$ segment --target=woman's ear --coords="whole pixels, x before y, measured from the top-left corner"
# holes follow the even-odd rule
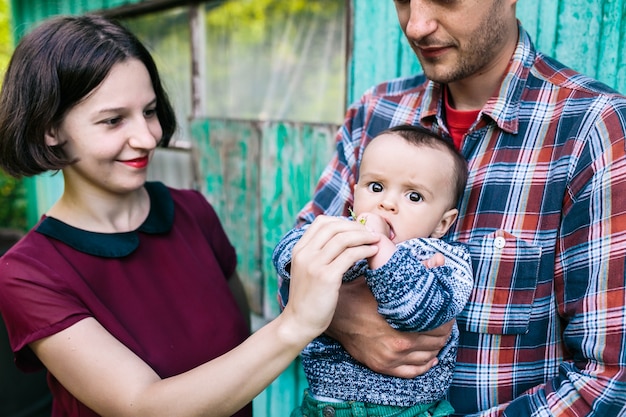
[[[435,238],[441,238],[449,229],[456,219],[458,215],[458,211],[455,207],[445,212],[442,217],[439,223],[433,232],[430,237]]]
[[[46,145],[51,147],[60,145],[61,143],[58,137],[58,133],[57,129],[53,127],[50,127],[46,129],[45,134],[45,141]]]

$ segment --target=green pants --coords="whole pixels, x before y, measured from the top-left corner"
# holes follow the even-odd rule
[[[406,407],[379,405],[353,401],[341,402],[328,402],[318,401],[313,398],[305,391],[302,405],[291,412],[291,417],[443,417],[453,413],[454,409],[445,399],[432,404],[421,404],[410,407]]]

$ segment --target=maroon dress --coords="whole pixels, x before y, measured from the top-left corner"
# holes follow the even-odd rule
[[[248,335],[247,326],[228,287],[227,279],[235,272],[236,254],[224,231],[214,210],[202,195],[195,191],[170,189],[160,183],[145,183],[152,207],[146,220],[136,231],[110,234],[89,232],[78,229],[46,216],[19,242],[0,259],[0,311],[5,321],[18,367],[25,370],[41,368],[41,364],[29,348],[29,343],[56,333],[88,317],[93,317],[116,338],[147,363],[162,379],[179,374],[219,356],[241,343]],[[49,384],[54,397],[52,417],[97,416],[94,412],[75,399],[53,376],[49,374]],[[236,416],[251,416],[249,405]]]

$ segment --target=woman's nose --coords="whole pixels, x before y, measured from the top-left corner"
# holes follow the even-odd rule
[[[155,129],[152,125],[152,121],[141,120],[137,122],[129,133],[129,143],[133,148],[142,149],[154,149],[157,145],[160,139],[159,129]]]

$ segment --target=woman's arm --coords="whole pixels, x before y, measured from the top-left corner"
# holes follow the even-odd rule
[[[62,331],[31,344],[31,348],[52,374],[77,398],[100,415],[121,417],[140,416],[229,416],[249,402],[280,374],[293,360],[307,343],[324,331],[330,322],[336,305],[343,272],[358,260],[372,255],[377,249],[372,245],[378,238],[361,227],[354,227],[353,222],[323,216],[316,220],[294,248],[291,275],[290,302],[280,316],[256,332],[237,348],[209,362],[177,376],[161,380],[149,366],[116,339],[93,318],[84,319]]]

